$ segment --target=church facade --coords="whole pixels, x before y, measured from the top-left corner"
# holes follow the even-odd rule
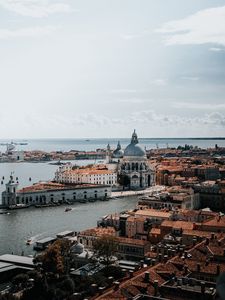
[[[153,169],[149,165],[147,159],[145,150],[139,145],[138,137],[134,129],[131,140],[130,144],[126,147],[123,154],[123,158],[120,159],[118,163],[118,175],[126,181],[126,185],[131,189],[144,189],[151,186],[155,184],[155,173]]]

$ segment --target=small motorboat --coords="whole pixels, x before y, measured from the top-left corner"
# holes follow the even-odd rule
[[[65,207],[65,212],[71,211],[73,209],[69,207],[67,207],[66,209]]]
[[[27,245],[31,245],[32,243],[32,239],[28,239],[26,242]]]

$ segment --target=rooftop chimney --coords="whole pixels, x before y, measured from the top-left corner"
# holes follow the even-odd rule
[[[157,296],[158,294],[158,280],[154,280],[154,296]]]
[[[120,282],[119,281],[115,281],[114,283],[115,287],[114,285],[114,290],[118,290],[119,288]]]
[[[221,274],[220,273],[220,265],[218,263],[217,268],[217,275]]]
[[[168,259],[168,255],[164,255],[163,260],[165,263]]]
[[[145,282],[150,282],[150,274],[147,270],[144,275],[144,278]]]
[[[162,254],[160,252],[158,256],[158,261],[161,262],[162,260]]]
[[[133,271],[131,270],[129,270],[129,277],[132,278],[133,276]]]
[[[141,260],[140,262],[142,269],[144,265],[144,260]]]
[[[151,264],[151,258],[146,258],[146,263],[149,267]]]
[[[106,288],[104,287],[99,287],[98,289],[100,296],[102,294],[104,289]]]

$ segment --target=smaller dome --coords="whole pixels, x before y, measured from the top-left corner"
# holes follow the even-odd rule
[[[113,152],[113,158],[122,158],[124,154],[123,150],[121,148],[120,142],[118,141],[117,147]]]
[[[83,253],[84,249],[84,246],[80,243],[75,244],[73,247],[72,245],[71,252],[74,254],[79,254]]]

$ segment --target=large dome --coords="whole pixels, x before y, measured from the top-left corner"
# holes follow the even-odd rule
[[[143,157],[146,155],[145,150],[139,145],[138,144],[138,140],[137,135],[135,131],[134,129],[134,132],[132,136],[131,143],[125,148],[124,153],[125,158],[126,156],[130,156]]]
[[[145,151],[138,145],[129,144],[125,149],[124,154],[124,156],[136,156],[140,157],[145,156]]]

